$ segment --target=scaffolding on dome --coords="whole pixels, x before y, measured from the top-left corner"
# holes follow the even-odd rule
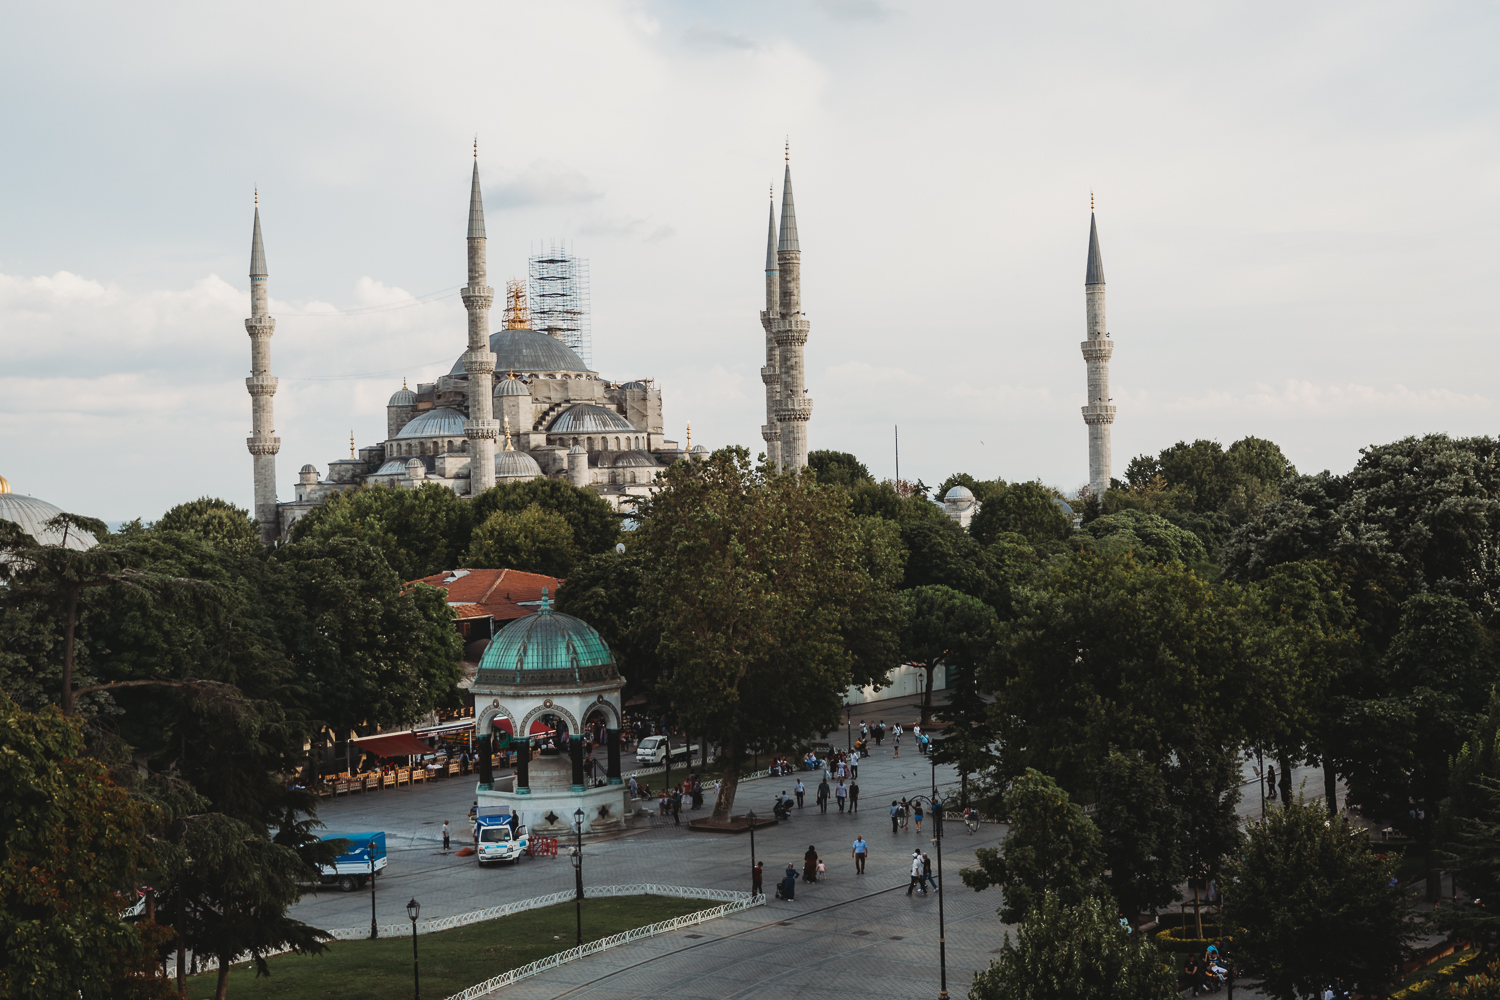
[[[532,329],[549,334],[577,352],[592,369],[592,346],[589,314],[590,310],[588,261],[573,255],[566,242],[553,241],[548,249],[529,256],[530,308]]]

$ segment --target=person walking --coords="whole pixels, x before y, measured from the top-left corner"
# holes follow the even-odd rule
[[[752,895],[763,895],[763,863],[757,859],[754,864],[752,870]]]
[[[921,856],[923,873],[922,878],[923,887],[930,881],[934,889],[940,891],[935,875],[933,873],[931,859],[924,851]]]
[[[886,735],[886,727],[882,719],[878,721],[875,731],[875,737],[877,746],[881,746]]]
[[[890,817],[893,835],[897,833],[901,814],[901,808],[897,801],[893,800],[890,807]]]
[[[862,835],[857,836],[852,845],[852,855],[855,861],[856,867],[856,874],[864,874],[868,851],[868,845]]]
[[[899,757],[899,752],[901,737],[901,728],[898,723],[893,730],[893,757]]]
[[[448,820],[444,820],[442,831],[442,848],[445,853],[450,850],[450,826]]]
[[[908,827],[911,808],[910,804],[904,796],[901,800],[901,827],[905,831]]]
[[[674,791],[670,797],[670,811],[675,825],[680,825],[680,813],[682,805],[682,793],[680,789]],[[919,820],[919,830],[920,828],[920,818]]]
[[[910,896],[914,889],[918,889],[922,873],[922,865],[920,852],[914,852],[912,858],[910,870],[910,881],[906,895]],[[921,888],[922,895],[926,893],[926,888]]]
[[[858,806],[859,787],[856,780],[851,782],[849,789],[849,810],[851,813],[857,811]]]
[[[916,826],[916,830],[919,835],[922,831],[923,815],[923,805],[919,800],[912,803],[912,807]]]
[[[835,791],[839,812],[843,813],[845,809],[847,794],[847,789],[842,779],[841,779]]]
[[[703,789],[701,780],[695,776],[692,781],[692,806],[695,811],[703,806]]]
[[[804,856],[804,863],[803,878],[804,882],[811,883],[817,881],[817,868],[819,857],[814,845],[810,845]]]
[[[825,776],[819,785],[816,794],[816,799],[820,808],[821,813],[826,814],[828,802],[831,791],[826,776]]]
[[[804,804],[805,787],[799,776],[795,786],[795,794],[798,808],[802,808]]]
[[[851,761],[850,770],[850,774],[851,778],[857,778],[858,774],[860,756],[857,749]]]

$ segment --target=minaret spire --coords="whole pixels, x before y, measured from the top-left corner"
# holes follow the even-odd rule
[[[486,239],[482,199],[477,162],[477,136],[475,142],[467,239],[468,281],[461,294],[468,316],[468,349],[462,357],[468,379],[468,418],[463,426],[470,453],[470,494],[477,494],[495,484],[495,448],[500,429],[492,414],[493,375],[495,356],[489,349],[489,314],[493,299],[493,289],[486,284]]]
[[[766,422],[762,427],[762,436],[766,443],[766,456],[779,470],[781,465],[780,426],[774,413],[779,395],[778,352],[772,329],[773,322],[779,314],[780,291],[777,252],[777,234],[774,187],[770,191],[770,201],[765,268],[766,304],[760,315],[765,337],[766,361],[760,372],[766,393]]]
[[[1081,346],[1087,369],[1087,400],[1082,412],[1088,429],[1089,449],[1089,487],[1091,495],[1101,500],[1109,487],[1112,473],[1111,426],[1117,412],[1111,401],[1109,383],[1109,363],[1113,345],[1107,331],[1104,273],[1091,191],[1091,213],[1089,242],[1085,281],[1087,337]]]
[[[268,275],[258,208],[258,187],[254,192],[254,216],[250,267],[251,297],[251,315],[244,323],[251,340],[251,374],[246,380],[247,391],[252,399],[252,434],[247,440],[247,447],[252,456],[254,512],[263,544],[271,544],[281,535],[276,497],[275,456],[279,451],[280,441],[275,432],[273,402],[278,380],[270,374],[270,338],[274,332],[275,321],[268,312]]]
[[[813,404],[805,389],[804,348],[810,328],[801,308],[800,269],[800,252],[790,172],[788,143],[785,168],[780,230],[777,243],[778,283],[779,299],[778,314],[772,323],[772,333],[778,352],[777,368],[779,393],[774,414],[780,429],[781,456],[780,469],[785,472],[798,472],[806,468],[808,451],[807,426]]]

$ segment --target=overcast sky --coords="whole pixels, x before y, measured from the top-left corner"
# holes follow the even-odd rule
[[[523,274],[531,247],[564,238],[591,264],[595,367],[608,379],[657,378],[669,433],[707,445],[762,445],[762,276],[768,184],[780,184],[783,143],[789,136],[804,267],[811,447],[853,451],[881,478],[894,474],[893,425],[901,425],[901,473],[934,485],[954,470],[1076,489],[1087,477],[1083,285],[1090,191],[1096,192],[1113,343],[1114,467],[1182,439],[1273,438],[1302,471],[1348,470],[1362,447],[1420,433],[1491,434],[1497,413],[1496,238],[1499,209],[1495,4],[1008,4],[816,0],[801,3],[5,4],[0,15],[0,471],[16,490],[104,519],[156,518],[172,504],[208,494],[249,506],[248,267],[253,185],[259,185],[272,299],[280,497],[290,499],[297,471],[383,439],[390,392],[447,370],[466,345],[461,302],[471,142],[477,132],[488,220],[490,284]]]

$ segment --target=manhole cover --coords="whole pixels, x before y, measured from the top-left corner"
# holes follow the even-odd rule
[[[871,932],[864,930],[858,930],[851,933],[857,936],[868,936]]]
[[[688,934],[684,937],[691,939],[700,939],[705,935],[697,934]]]
[[[892,936],[888,940],[897,941],[904,940],[904,936]]]

